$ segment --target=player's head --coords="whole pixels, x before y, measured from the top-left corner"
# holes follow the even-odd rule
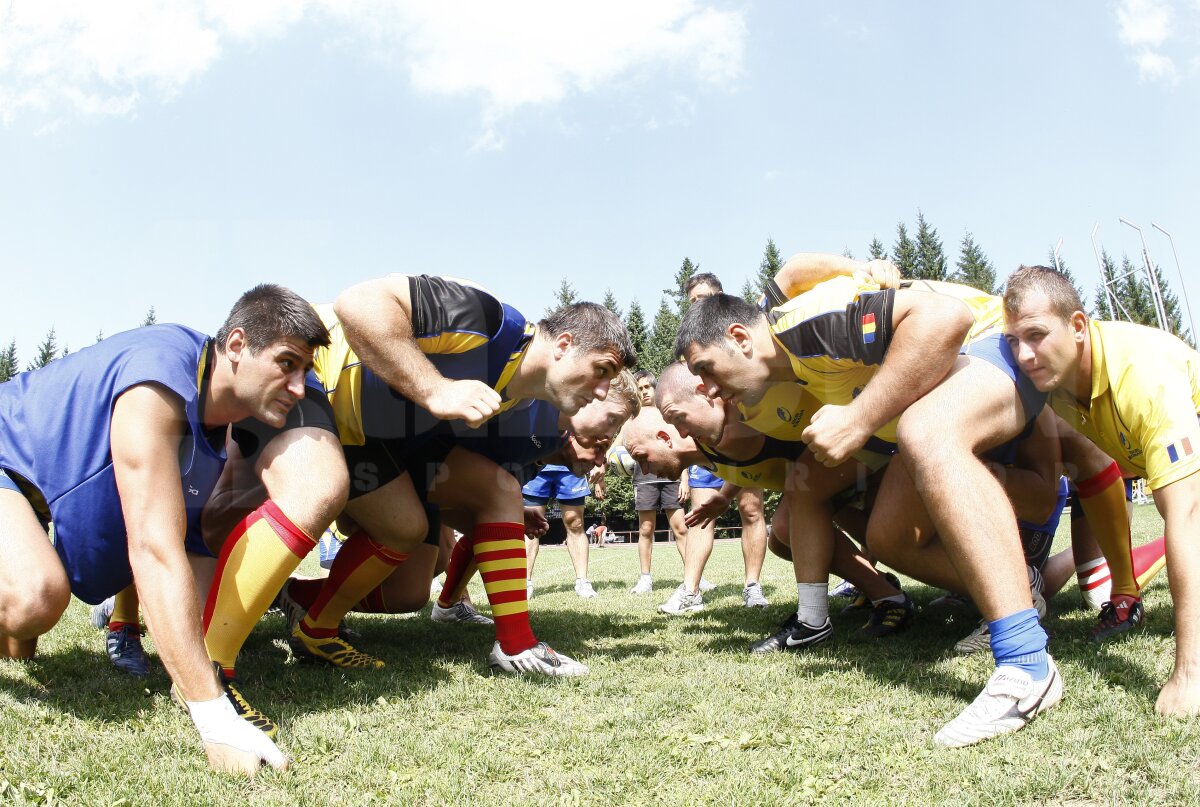
[[[643,406],[654,406],[655,391],[657,384],[657,377],[651,372],[644,369],[640,369],[634,372],[633,376],[635,380],[636,388]]]
[[[682,437],[692,436],[706,445],[716,445],[722,438],[727,420],[723,401],[711,399],[706,395],[704,382],[680,361],[666,367],[661,374],[656,392],[656,404],[664,420],[675,428]]]
[[[694,303],[701,299],[723,293],[723,287],[719,279],[713,273],[698,273],[690,278],[685,285],[685,292],[690,303]]]
[[[602,449],[610,444],[625,422],[638,414],[642,407],[632,374],[627,370],[622,370],[611,383],[605,400],[593,400],[569,417],[570,430],[577,441],[587,448],[598,447]]]
[[[605,461],[605,452],[604,447],[599,445],[585,446],[573,434],[569,434],[560,452],[560,457],[573,474],[577,476],[586,476],[592,469],[603,465]]]
[[[687,310],[681,322],[675,345],[676,354],[684,359],[691,370],[703,380],[707,395],[739,403],[754,404],[761,398],[769,380],[770,368],[755,349],[755,338],[770,338],[769,333],[765,334],[766,317],[756,306],[739,297],[719,294],[699,300]]]
[[[548,364],[545,385],[546,398],[565,414],[572,415],[593,399],[605,399],[612,381],[624,367],[632,367],[636,362],[636,355],[628,331],[615,314],[603,306],[588,302],[580,302],[561,307],[538,322],[538,339],[548,341],[551,360]]]
[[[680,449],[688,444],[686,438],[682,438],[672,426],[665,421],[655,407],[646,407],[626,425],[623,435],[625,448],[644,473],[649,473],[672,479],[678,479],[686,465],[680,454]]]
[[[1007,340],[1021,369],[1041,392],[1051,391],[1073,380],[1087,342],[1087,318],[1077,290],[1067,277],[1054,269],[1043,266],[1022,266],[1006,280],[1004,299]]]
[[[324,325],[310,304],[290,290],[274,284],[261,284],[241,296],[216,334],[215,343],[218,353],[228,359],[234,370],[233,393],[258,419],[272,426],[282,426],[290,409],[303,397],[305,376],[312,363],[313,349],[330,344],[330,337]]]

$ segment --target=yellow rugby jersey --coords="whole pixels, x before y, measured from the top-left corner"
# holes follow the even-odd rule
[[[895,290],[883,290],[863,273],[830,279],[766,312],[773,338],[787,356],[796,377],[816,399],[825,404],[848,405],[862,391],[882,363],[893,334],[892,324]],[[976,339],[1001,331],[1003,327],[1002,299],[959,284],[921,280],[906,281],[903,287],[950,296],[965,304],[973,317],[973,324],[964,341],[965,346]],[[876,432],[876,436],[890,443],[895,443],[898,417]],[[777,287],[772,295],[769,289],[766,300],[779,299]]]
[[[1088,321],[1091,344],[1092,380],[1090,399],[1085,407],[1064,389],[1053,392],[1048,401],[1057,414],[1115,459],[1124,472],[1146,478],[1151,489],[1157,489],[1200,471],[1200,355],[1176,337],[1158,329],[1129,323]]]
[[[713,468],[713,472],[723,480],[742,487],[757,487],[769,490],[784,491],[786,484],[787,466],[804,452],[805,448],[803,443],[785,441],[763,435],[761,448],[754,457],[743,461],[735,460],[697,441],[697,447],[705,456]]]
[[[451,277],[409,276],[413,334],[420,348],[443,376],[453,379],[474,379],[487,383],[504,397],[505,390],[531,342],[535,326],[514,309],[500,302],[487,290],[475,284]],[[343,445],[364,445],[368,439],[398,439],[424,433],[442,421],[397,393],[360,361],[348,342],[331,304],[314,306],[329,332],[332,343],[314,352],[314,371],[321,382],[333,408]],[[505,399],[499,412],[513,408],[519,401]]]

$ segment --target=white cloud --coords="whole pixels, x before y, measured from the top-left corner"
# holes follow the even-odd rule
[[[609,0],[603,4],[560,0],[444,0],[434,3],[417,0],[128,0],[113,4],[89,0],[13,0],[0,14],[0,117],[7,121],[32,109],[52,115],[66,109],[85,115],[130,115],[147,96],[170,100],[220,58],[222,45],[282,35],[304,18],[319,19],[329,39],[401,70],[419,93],[479,98],[485,132],[475,147],[487,149],[503,145],[495,124],[525,105],[554,103],[630,74],[673,71],[694,81],[722,85],[736,78],[741,70],[746,30],[741,13],[720,10],[701,0]]]
[[[1121,0],[1116,9],[1119,39],[1132,50],[1131,56],[1138,69],[1140,80],[1148,82],[1158,82],[1170,85],[1180,83],[1180,72],[1176,66],[1177,57],[1186,61],[1196,51],[1196,32],[1200,24],[1200,2],[1179,3],[1174,0]]]

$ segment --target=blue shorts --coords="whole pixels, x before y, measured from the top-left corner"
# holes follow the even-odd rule
[[[1031,380],[1019,371],[1019,367],[1003,334],[996,333],[979,338],[965,346],[959,353],[979,358],[1005,373],[1015,384],[1024,409],[1026,423],[1033,421],[1041,411],[1049,394],[1038,391]]]
[[[13,491],[24,496],[34,510],[36,516],[44,529],[50,524],[49,511],[41,494],[30,486],[29,490],[24,489],[4,470],[0,468],[0,489]]]
[[[552,499],[557,499],[561,505],[572,506],[583,505],[590,491],[586,480],[565,470],[544,469],[522,488],[525,504],[531,506],[545,505]]]
[[[0,470],[0,489],[10,490],[18,493],[22,493],[21,489],[11,479],[1,468]]]
[[[720,489],[723,484],[723,480],[706,468],[694,465],[689,467],[688,472],[688,480],[690,488]]]

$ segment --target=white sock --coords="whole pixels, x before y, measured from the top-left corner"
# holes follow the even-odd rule
[[[903,604],[905,601],[905,595],[902,593],[895,595],[893,595],[876,600],[871,600],[873,605],[878,605],[883,602],[891,602],[899,604]]]
[[[818,627],[824,624],[828,618],[828,582],[824,583],[797,583],[797,596],[798,604],[797,615],[799,620],[810,627]]]

